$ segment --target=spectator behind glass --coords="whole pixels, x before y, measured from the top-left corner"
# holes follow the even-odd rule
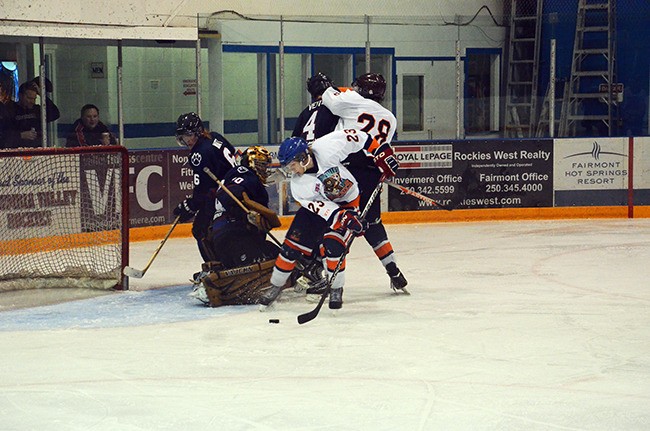
[[[38,83],[38,77],[33,80],[24,83],[19,87],[18,102],[13,103],[15,111],[12,126],[14,130],[15,136],[7,147],[40,147],[42,134],[41,127],[41,107],[35,103],[37,96],[41,96],[41,101],[45,98],[46,108],[46,118],[48,123],[56,120],[61,116],[58,108],[49,97],[42,93]],[[52,85],[50,81],[46,79],[46,92],[52,91]]]
[[[99,110],[94,104],[86,104],[81,109],[80,118],[76,120],[73,126],[73,132],[66,138],[66,147],[106,145],[117,145],[117,140],[114,135],[110,133],[108,127],[99,120]]]

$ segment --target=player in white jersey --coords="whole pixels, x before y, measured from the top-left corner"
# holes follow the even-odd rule
[[[336,130],[354,128],[368,133],[387,151],[392,155],[391,143],[397,127],[397,121],[394,115],[380,104],[385,94],[386,82],[380,74],[368,73],[357,78],[352,84],[353,91],[340,91],[333,87],[327,88],[322,95],[323,104],[335,115],[340,117]],[[384,267],[391,280],[391,289],[405,291],[407,281],[397,266],[393,249],[381,219],[380,200],[375,200],[371,206],[366,217],[369,222],[369,227],[363,235],[372,248]],[[361,153],[349,155],[343,163],[352,173],[359,184],[361,198],[360,205],[365,205],[379,181],[395,175],[398,164],[395,158],[387,159],[392,164],[390,172],[384,174]]]
[[[292,196],[300,205],[287,233],[271,277],[272,286],[260,300],[262,309],[271,304],[288,285],[289,278],[298,260],[303,256],[310,258],[321,242],[328,276],[330,280],[339,260],[343,259],[337,277],[332,281],[329,305],[331,309],[341,308],[343,287],[345,280],[345,248],[352,235],[362,235],[367,223],[359,217],[359,190],[355,178],[341,163],[348,155],[363,150],[382,169],[386,169],[384,157],[377,153],[379,146],[377,142],[364,132],[354,129],[347,129],[333,132],[314,141],[311,146],[304,140],[298,137],[289,138],[282,142],[278,155],[281,164],[293,173],[290,184]]]

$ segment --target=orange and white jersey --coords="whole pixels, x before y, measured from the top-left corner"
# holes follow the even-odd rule
[[[339,91],[332,87],[326,89],[322,96],[323,104],[335,115],[340,117],[336,130],[354,128],[367,133],[375,139],[380,145],[386,143],[390,144],[397,128],[397,121],[394,115],[387,109],[377,102],[373,100],[365,98],[353,90]]]
[[[342,206],[358,206],[359,198],[359,188],[356,180],[347,168],[340,163],[351,154],[365,149],[374,143],[367,133],[354,129],[349,129],[332,132],[315,140],[310,147],[315,167],[301,175],[293,175],[290,183],[291,193],[294,199],[303,207],[317,214],[327,221],[332,214]]]

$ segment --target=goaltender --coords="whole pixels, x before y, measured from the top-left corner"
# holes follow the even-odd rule
[[[228,171],[216,194],[214,218],[202,245],[209,258],[203,265],[203,271],[197,276],[195,289],[190,295],[212,306],[256,303],[259,289],[267,285],[274,261],[279,252],[279,247],[266,239],[268,231],[281,225],[276,213],[268,207],[269,197],[265,187],[271,161],[270,152],[264,146],[251,146],[243,152],[239,164]]]

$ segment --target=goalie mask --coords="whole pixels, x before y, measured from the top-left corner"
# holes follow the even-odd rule
[[[268,168],[272,159],[269,151],[264,146],[251,146],[244,151],[241,157],[240,164],[254,171],[262,183],[265,184],[269,174]]]
[[[382,101],[384,97],[386,89],[386,82],[384,78],[381,74],[373,73],[367,73],[360,76],[353,81],[352,84],[353,89],[362,96],[378,102]]]
[[[183,138],[185,136],[200,136],[204,131],[204,126],[199,116],[193,112],[180,115],[177,121],[176,132],[175,134],[177,143],[181,146],[187,146]]]

